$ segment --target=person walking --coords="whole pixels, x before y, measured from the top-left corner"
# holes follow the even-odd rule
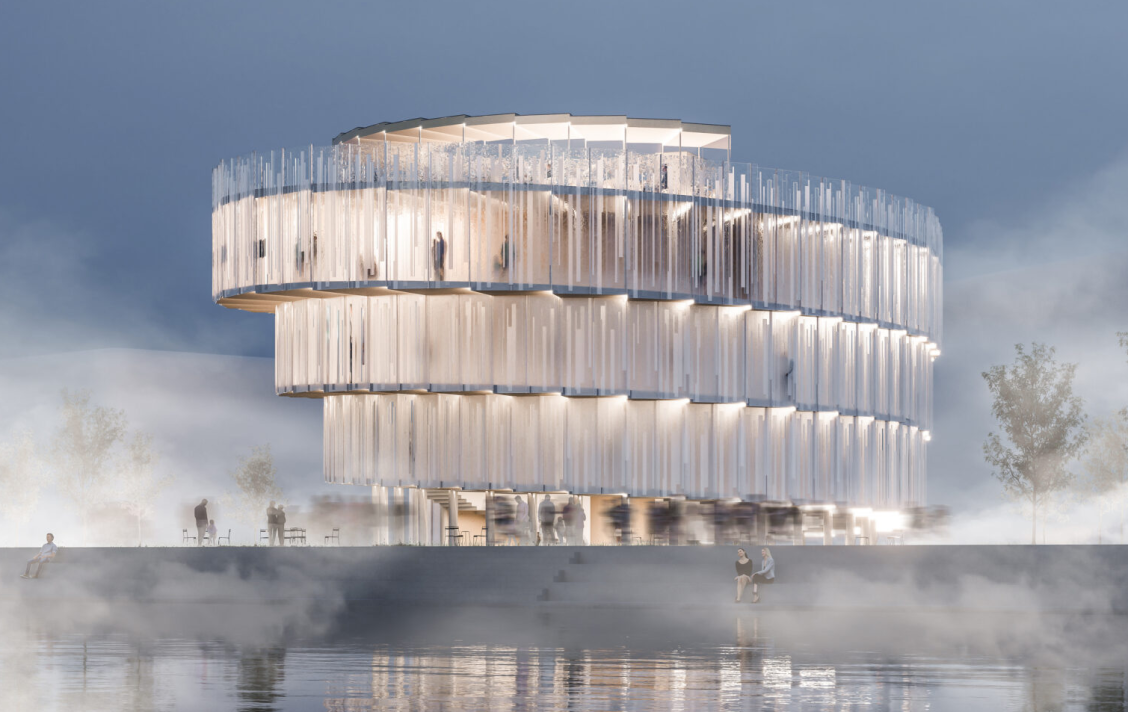
[[[579,497],[571,496],[562,513],[565,525],[566,544],[574,546],[584,545],[583,534],[586,516]]]
[[[279,536],[277,525],[277,518],[278,512],[274,501],[271,500],[266,511],[267,519],[267,524],[268,542],[270,546],[276,546],[276,541]]]
[[[208,524],[207,503],[207,499],[202,499],[200,503],[195,507],[194,512],[195,521],[197,533],[197,546],[203,546]]]
[[[758,585],[765,585],[774,584],[775,580],[775,564],[768,547],[761,548],[762,560],[762,564],[761,569],[752,575],[751,580],[753,587],[753,603],[759,603]]]
[[[538,519],[540,524],[542,543],[547,545],[555,542],[555,534],[554,527],[556,515],[556,510],[549,494],[545,494],[543,499],[538,508]]]
[[[25,572],[21,577],[25,579],[34,578],[38,578],[42,565],[53,560],[57,553],[58,548],[54,541],[54,536],[50,533],[46,533],[46,542],[41,548],[37,555],[28,561]]]
[[[619,504],[610,509],[610,518],[613,530],[617,532],[617,540],[620,545],[630,545],[630,521],[631,515],[629,502],[627,496],[622,496]]]
[[[561,513],[561,518],[564,524],[563,543],[566,545],[574,545],[575,517],[575,498],[570,495],[568,501],[564,506]]]

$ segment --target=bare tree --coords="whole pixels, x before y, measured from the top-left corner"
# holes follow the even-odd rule
[[[0,444],[0,515],[12,528],[13,543],[18,543],[21,528],[30,518],[38,504],[40,491],[43,485],[44,471],[35,443],[30,431],[25,429],[18,432],[10,442]]]
[[[983,446],[986,462],[996,469],[993,473],[1011,497],[1030,501],[1032,512],[1032,543],[1037,543],[1038,510],[1046,497],[1069,486],[1074,477],[1067,468],[1068,462],[1079,454],[1085,443],[1083,400],[1072,392],[1076,364],[1058,364],[1055,359],[1055,349],[1035,342],[1028,351],[1020,344],[1016,345],[1016,359],[1013,365],[997,365],[982,374],[993,397],[992,412],[1002,429],[1005,440],[998,433],[991,432]]]
[[[62,393],[62,422],[52,442],[50,455],[60,491],[78,511],[84,535],[90,510],[107,499],[107,467],[111,462],[115,446],[125,437],[126,419],[123,411],[90,404],[91,395],[88,391],[68,392],[65,388]]]
[[[152,445],[152,435],[135,432],[121,456],[117,476],[113,487],[114,499],[119,500],[126,510],[136,518],[138,541],[138,547],[142,544],[142,521],[151,514],[154,505],[161,492],[171,484],[172,480],[171,476],[157,476],[156,469],[159,458]]]
[[[252,448],[250,456],[240,457],[238,466],[231,474],[238,490],[232,498],[237,518],[253,526],[265,516],[265,511],[271,501],[280,501],[283,495],[276,483],[276,472],[269,444]]]
[[[1107,419],[1096,419],[1089,428],[1088,452],[1084,464],[1086,488],[1095,494],[1098,500],[1098,541],[1103,544],[1103,513],[1112,508],[1120,509],[1120,538],[1122,544],[1124,521],[1123,500],[1128,488],[1128,408]]]

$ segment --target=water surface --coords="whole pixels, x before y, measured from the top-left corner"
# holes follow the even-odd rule
[[[897,709],[902,710],[1124,710],[1127,662],[1114,640],[1124,638],[1124,620],[980,616],[861,616],[657,613],[646,615],[584,611],[538,614],[462,611],[441,614],[422,612],[348,622],[316,636],[284,632],[270,640],[252,641],[185,635],[148,638],[108,631],[57,631],[33,624],[7,633],[0,645],[0,687],[4,710],[286,710],[593,710]]]

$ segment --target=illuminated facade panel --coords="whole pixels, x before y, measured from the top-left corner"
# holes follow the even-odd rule
[[[763,497],[772,500],[847,502],[855,505],[888,508],[923,501],[926,435],[917,427],[893,421],[783,408],[761,408],[735,404],[703,404],[677,400],[634,400],[623,397],[581,398],[552,395],[353,394],[324,398],[324,454],[326,479],[330,482],[389,487],[457,487],[470,490],[563,491],[586,495],[619,493],[647,497],[680,495],[693,499]]]
[[[931,429],[933,343],[899,330],[846,322],[837,317],[810,317],[796,313],[608,297],[560,298],[551,294],[501,295],[470,294],[355,296],[299,300],[276,307],[276,389],[279,394],[428,391],[438,393],[561,394],[567,396],[626,396],[632,399],[686,399],[696,403],[729,403],[868,416]]]

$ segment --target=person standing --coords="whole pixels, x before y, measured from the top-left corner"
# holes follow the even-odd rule
[[[21,577],[25,579],[34,578],[38,578],[42,565],[54,559],[57,553],[58,547],[53,541],[54,539],[53,534],[47,533],[46,538],[46,542],[41,548],[37,555],[28,561],[25,572]]]
[[[202,499],[200,503],[195,507],[194,512],[195,521],[197,533],[197,546],[203,546],[208,523],[207,504],[207,499]]]
[[[585,544],[584,535],[586,521],[587,517],[580,497],[575,497],[574,510],[573,545],[581,546]]]
[[[541,529],[541,535],[542,543],[547,544],[555,543],[555,536],[554,527],[556,515],[556,510],[549,494],[546,493],[538,508],[538,517]]]
[[[564,524],[564,530],[563,543],[566,545],[575,545],[575,525],[576,515],[575,511],[576,507],[574,496],[570,496],[568,501],[564,506],[561,513],[561,517]]]
[[[279,535],[277,524],[277,518],[278,512],[274,501],[271,500],[266,511],[267,519],[267,525],[268,541],[270,546],[276,546],[275,542]]]
[[[215,546],[216,542],[217,530],[214,520],[209,520],[206,532],[210,544]]]
[[[434,270],[437,281],[445,281],[445,264],[446,242],[441,231],[437,231],[432,247],[433,255]]]
[[[285,542],[285,531],[286,517],[283,505],[278,505],[276,511],[276,526],[278,533],[278,538],[279,544],[284,546]]]

